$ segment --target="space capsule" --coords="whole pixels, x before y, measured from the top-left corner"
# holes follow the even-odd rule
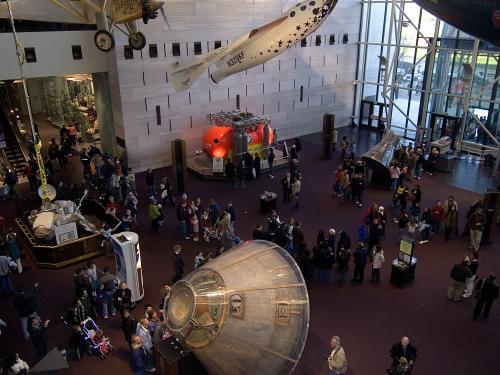
[[[263,374],[284,375],[292,372],[299,360],[304,348],[308,333],[310,313],[307,288],[301,272],[294,259],[284,249],[273,243],[266,241],[248,241],[232,249],[196,270],[173,286],[168,306],[165,313],[168,330],[186,347],[193,352],[211,375],[256,375]]]

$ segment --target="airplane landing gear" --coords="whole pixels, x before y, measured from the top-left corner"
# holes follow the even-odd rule
[[[144,35],[140,32],[136,32],[135,35],[133,35],[129,36],[128,42],[132,49],[137,50],[141,50],[145,47],[146,43],[146,39]]]
[[[100,30],[96,32],[94,36],[94,40],[96,47],[100,50],[104,52],[107,52],[112,51],[115,45],[115,42],[113,37],[112,34],[105,30]]]

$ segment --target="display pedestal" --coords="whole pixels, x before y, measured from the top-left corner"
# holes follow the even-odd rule
[[[435,169],[442,172],[449,173],[453,171],[453,165],[455,157],[454,155],[444,154],[439,156],[438,156],[436,164]]]
[[[157,373],[161,375],[191,375],[195,374],[204,375],[208,375],[208,374],[193,354],[182,347],[180,345],[172,336],[171,338],[162,341],[154,345],[154,352],[155,366],[157,369]]]
[[[400,266],[401,263],[396,259],[393,260],[392,264],[390,280],[391,283],[399,287],[402,287],[414,280],[415,276],[416,267],[417,259],[413,256],[411,266],[405,265],[407,266]]]
[[[272,209],[276,210],[277,194],[272,192],[264,192],[266,193],[260,195],[260,213],[265,214],[269,213]]]

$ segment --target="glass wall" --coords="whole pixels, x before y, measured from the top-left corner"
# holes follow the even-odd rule
[[[379,118],[377,108],[384,108],[382,121],[391,120],[391,128],[410,140],[430,141],[450,132],[444,128],[453,124],[453,132],[457,145],[463,141],[487,145],[497,145],[492,136],[500,141],[500,127],[499,118],[500,96],[497,92],[498,85],[500,50],[484,42],[480,42],[439,20],[411,1],[398,1],[394,8],[391,0],[363,0],[362,4],[363,10],[360,50],[360,64],[358,68],[357,102],[354,106],[358,124],[374,126],[372,121],[368,122],[368,118]],[[367,110],[371,102],[376,110]]]

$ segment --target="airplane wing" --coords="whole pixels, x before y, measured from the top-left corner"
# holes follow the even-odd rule
[[[95,16],[94,12],[89,10],[83,3],[77,0],[11,0],[11,6],[14,19],[48,22],[68,23],[89,24],[95,23]],[[0,18],[9,18],[8,6],[6,2],[0,2]]]

